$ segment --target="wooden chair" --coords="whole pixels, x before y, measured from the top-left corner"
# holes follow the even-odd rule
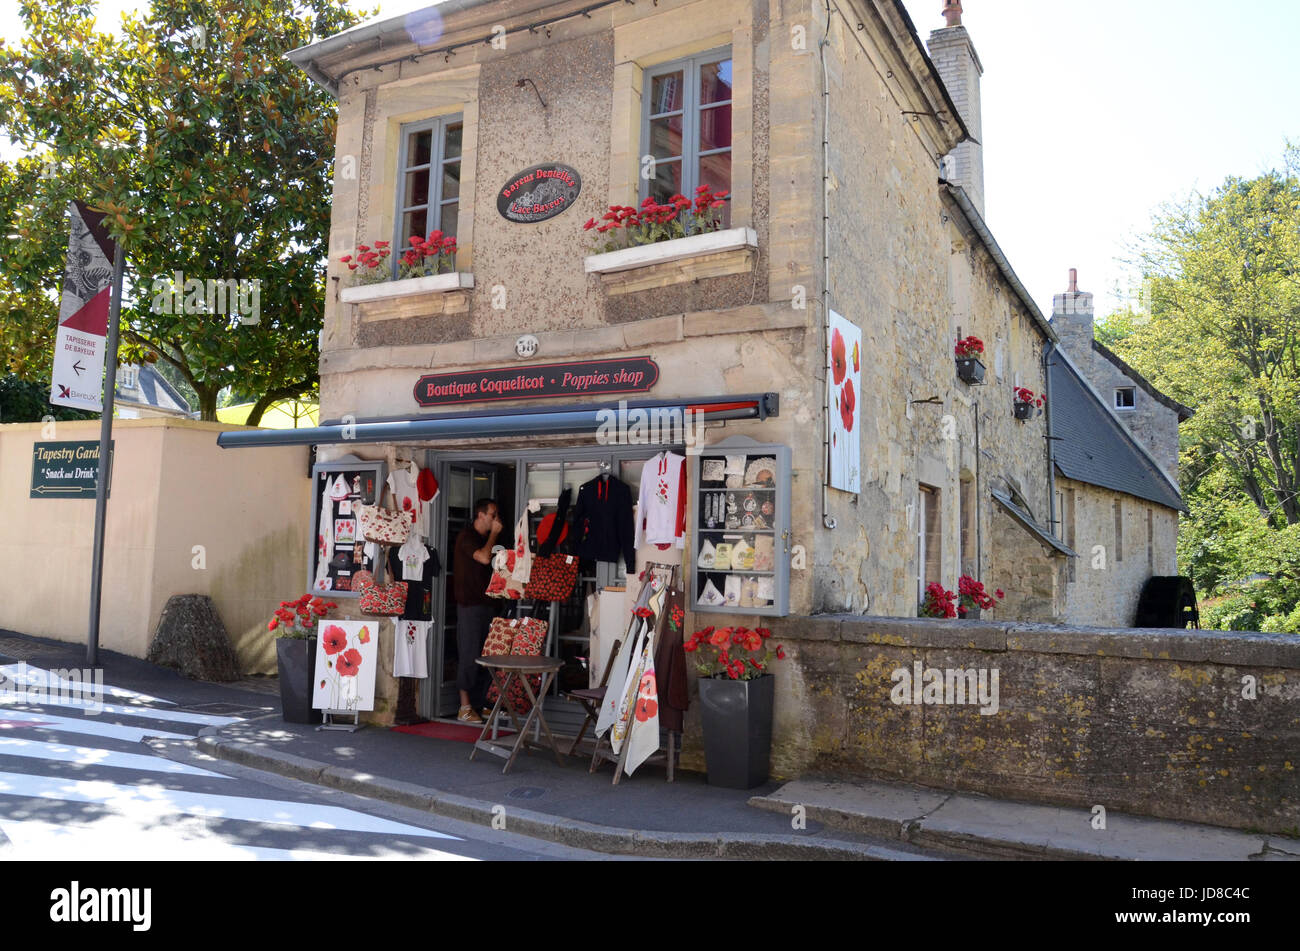
[[[607,683],[621,645],[621,639],[616,639],[613,644],[598,686],[569,691],[565,695],[568,699],[581,703],[586,712],[581,728],[567,755],[575,754],[587,730],[595,725],[599,717],[600,708],[607,691]]]

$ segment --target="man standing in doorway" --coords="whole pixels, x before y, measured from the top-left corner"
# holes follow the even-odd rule
[[[474,504],[473,521],[459,533],[455,541],[453,570],[454,594],[457,605],[457,640],[458,656],[457,685],[460,701],[458,720],[473,723],[483,723],[486,712],[486,687],[489,679],[486,670],[476,663],[485,642],[494,613],[494,604],[486,593],[491,577],[492,549],[502,530],[498,507],[494,499],[481,499]]]

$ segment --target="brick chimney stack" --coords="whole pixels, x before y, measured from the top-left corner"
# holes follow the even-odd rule
[[[1084,357],[1090,353],[1094,336],[1094,294],[1078,291],[1077,269],[1071,268],[1069,272],[1069,286],[1065,293],[1054,296],[1051,324],[1061,338],[1062,347],[1071,357],[1077,353]]]
[[[963,188],[981,214],[985,211],[982,150],[981,83],[983,68],[969,35],[961,20],[963,11],[961,0],[946,0],[943,12],[947,26],[933,31],[928,40],[929,51],[936,68],[973,139],[962,143],[946,157],[944,178]]]

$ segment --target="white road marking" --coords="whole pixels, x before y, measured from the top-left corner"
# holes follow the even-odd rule
[[[174,790],[151,784],[125,785],[111,782],[0,772],[0,795],[27,797],[105,805],[119,814],[136,817],[141,826],[148,827],[168,817],[188,815],[308,828],[452,839],[456,837],[335,806]]]
[[[139,717],[167,722],[219,726],[240,722],[242,718],[189,712],[158,709],[141,706],[105,704],[94,704],[82,698],[59,698],[52,696],[36,700],[26,700],[0,695],[0,704],[16,703],[43,708],[71,707],[76,708],[91,707],[97,712],[86,714],[92,716],[114,715]]]
[[[94,718],[68,717],[32,712],[4,709],[0,711],[0,719],[12,721],[28,721],[65,732],[107,737],[136,742],[147,736],[169,739],[195,739],[192,734],[177,733],[148,727],[124,726]]]
[[[124,816],[108,816],[90,822],[57,824],[36,820],[10,821],[0,820],[0,828],[12,843],[12,849],[3,854],[6,860],[80,861],[162,860],[207,861],[271,860],[276,861],[330,861],[411,860],[477,861],[470,857],[421,846],[416,850],[396,848],[390,845],[361,846],[367,851],[364,855],[309,849],[276,848],[241,844],[219,838],[218,834],[202,827],[179,829],[171,825],[168,829],[142,828]]]
[[[0,675],[9,680],[28,684],[37,683],[48,683],[49,672],[44,669],[25,664],[15,664],[11,665],[0,665]],[[125,688],[104,685],[104,694],[122,700],[136,700],[153,704],[176,705],[173,701],[155,697]],[[56,681],[75,688],[76,684],[57,677]],[[37,676],[37,670],[42,676]]]
[[[122,768],[140,771],[190,775],[230,779],[223,774],[169,760],[156,755],[119,752],[97,748],[11,738],[0,735],[0,759],[9,756],[71,763],[83,766],[100,766]]]

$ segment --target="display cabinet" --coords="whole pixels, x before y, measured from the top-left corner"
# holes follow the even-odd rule
[[[315,539],[309,559],[307,589],[314,593],[346,598],[359,596],[352,589],[352,578],[359,570],[369,570],[378,582],[383,580],[384,568],[379,546],[364,542],[355,510],[355,504],[373,504],[384,495],[387,463],[352,458],[314,465],[312,471],[312,528]]]
[[[701,450],[695,461],[692,495],[691,585],[693,609],[698,612],[769,616],[788,615],[789,591],[791,486],[791,451],[788,446],[758,443],[747,437],[735,437]]]

